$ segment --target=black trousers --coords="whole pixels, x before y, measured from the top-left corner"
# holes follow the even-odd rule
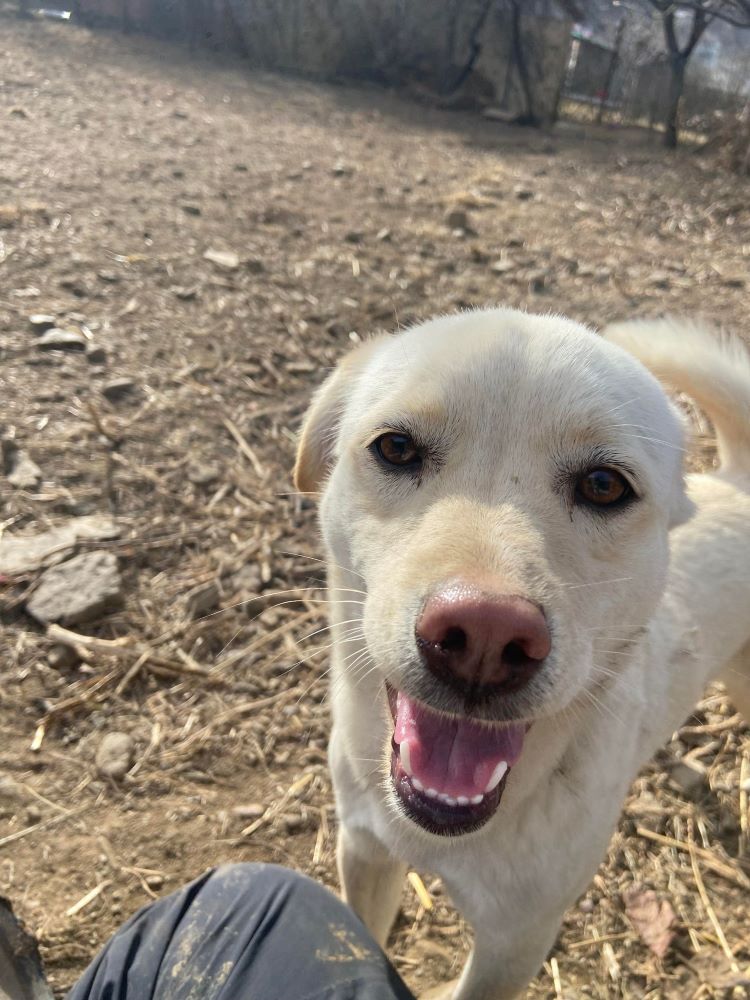
[[[415,1000],[357,916],[326,889],[306,877],[275,865],[235,864],[213,869],[182,889],[141,909],[114,935],[69,994],[68,1000]]]

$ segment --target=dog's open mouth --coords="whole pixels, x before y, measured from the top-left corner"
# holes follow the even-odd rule
[[[395,791],[407,815],[418,825],[437,835],[460,835],[479,829],[493,814],[499,805],[510,769],[519,759],[527,726],[522,723],[492,725],[469,718],[439,713],[388,686],[388,698],[394,721],[391,764],[391,777]]]

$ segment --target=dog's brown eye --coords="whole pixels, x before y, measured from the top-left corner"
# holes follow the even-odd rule
[[[382,435],[373,442],[373,447],[379,457],[389,465],[401,467],[414,467],[420,464],[422,459],[416,444],[409,435],[394,432],[390,432]]]
[[[609,468],[595,468],[587,472],[576,481],[576,499],[585,503],[602,507],[612,506],[627,500],[634,494],[628,482],[622,474]]]

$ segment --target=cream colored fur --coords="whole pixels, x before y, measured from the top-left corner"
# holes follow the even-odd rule
[[[296,473],[300,490],[321,490],[320,518],[327,552],[333,629],[331,762],[340,824],[339,864],[345,897],[383,944],[397,910],[406,862],[439,874],[475,933],[475,947],[459,981],[433,994],[460,1000],[507,1000],[518,995],[538,970],[555,938],[564,912],[586,888],[605,852],[627,789],[639,768],[688,715],[708,679],[721,675],[742,712],[750,715],[750,364],[739,344],[672,321],[617,325],[600,336],[566,319],[497,309],[444,317],[357,349],[318,392],[305,424]],[[385,680],[417,697],[432,695],[414,640],[415,621],[428,589],[457,575],[502,577],[512,590],[544,607],[553,636],[553,649],[517,712],[532,724],[521,759],[512,769],[498,811],[482,829],[451,839],[428,833],[402,813],[389,779],[388,758],[393,725],[385,696]],[[561,470],[584,460],[591,451],[616,453],[635,472],[642,498],[624,513],[600,515],[574,507],[561,485]],[[366,447],[374,436],[406,419],[441,443],[443,463],[416,485],[384,475]],[[722,463],[717,472],[683,478],[683,421],[648,368],[670,385],[689,392],[716,423]]]

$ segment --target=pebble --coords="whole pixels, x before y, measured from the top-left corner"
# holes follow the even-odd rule
[[[87,361],[92,364],[104,365],[107,360],[107,355],[105,350],[103,347],[96,345],[90,345],[86,354]]]
[[[467,212],[463,209],[454,207],[448,210],[445,216],[444,220],[447,227],[453,230],[460,230],[469,231],[471,228],[470,220]]]
[[[79,657],[72,647],[62,644],[55,644],[47,651],[47,661],[50,667],[57,670],[63,670],[72,667],[79,661]]]
[[[705,787],[705,775],[700,771],[686,763],[680,762],[672,768],[669,775],[672,782],[686,797],[690,798],[701,794]]]
[[[202,486],[206,486],[215,482],[220,478],[221,472],[221,468],[217,463],[193,461],[188,465],[187,472],[187,477],[189,481],[195,485]]]
[[[234,270],[239,267],[240,261],[239,255],[232,251],[225,251],[213,248],[208,248],[203,255],[204,259],[209,261],[214,264],[223,269],[230,270]]]
[[[522,185],[516,185],[514,188],[514,193],[517,199],[522,200],[531,200],[534,196],[534,191]]]
[[[52,315],[37,313],[29,316],[29,322],[34,332],[41,334],[48,330],[56,327],[56,317]]]
[[[103,386],[101,390],[103,396],[109,401],[114,403],[134,394],[137,388],[136,384],[133,380],[126,378],[120,378],[112,381]]]
[[[266,808],[263,804],[257,802],[233,807],[231,811],[234,816],[242,820],[251,820],[259,818],[264,815]]]
[[[37,343],[38,348],[45,351],[49,350],[86,351],[87,345],[86,338],[81,334],[75,331],[62,329],[53,327],[42,334]]]
[[[220,590],[218,585],[214,580],[208,583],[200,585],[190,590],[186,596],[186,610],[191,619],[197,619],[202,617],[217,608],[220,597]]]
[[[116,556],[111,552],[99,550],[83,553],[48,569],[41,575],[38,586],[26,604],[26,611],[40,623],[58,622],[66,626],[91,621],[120,604],[122,597],[122,584]]]
[[[42,480],[42,471],[26,452],[20,451],[15,452],[11,461],[11,468],[6,478],[11,485],[18,489],[29,490],[36,488]]]
[[[97,750],[95,760],[97,770],[102,776],[117,780],[121,780],[133,764],[135,752],[135,746],[133,738],[127,733],[114,731],[105,735],[101,741]]]

